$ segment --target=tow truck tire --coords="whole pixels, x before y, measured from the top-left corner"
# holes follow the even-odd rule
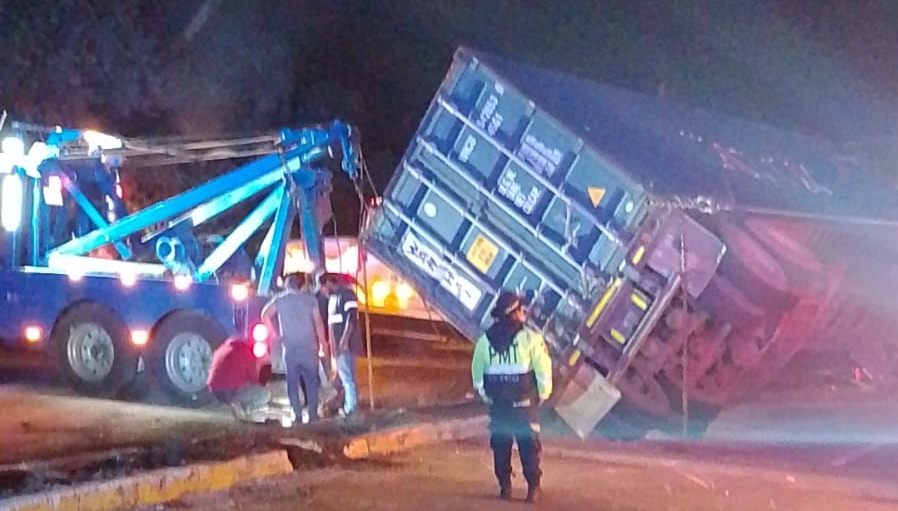
[[[721,237],[727,247],[727,251],[721,261],[718,272],[745,295],[748,300],[770,312],[778,312],[789,308],[797,300],[791,292],[789,280],[779,261],[750,233],[733,223],[723,223],[719,229]]]
[[[189,407],[200,407],[209,404],[213,398],[206,385],[213,351],[221,345],[227,335],[223,328],[212,318],[202,313],[189,311],[177,311],[166,316],[159,322],[154,330],[148,355],[148,367],[152,372],[157,383],[169,398],[176,404]]]
[[[135,379],[138,366],[139,352],[131,342],[127,324],[113,311],[97,303],[85,302],[71,307],[60,315],[51,332],[50,341],[60,373],[68,384],[81,395],[102,398],[116,397]]]

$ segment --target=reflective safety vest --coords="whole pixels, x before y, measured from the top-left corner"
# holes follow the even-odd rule
[[[501,353],[496,351],[485,333],[476,342],[472,363],[472,377],[474,389],[487,401],[493,404],[520,407],[534,406],[550,397],[552,390],[552,364],[543,335],[524,327],[516,335],[506,351]]]

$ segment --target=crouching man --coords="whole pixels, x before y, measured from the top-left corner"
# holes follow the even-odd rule
[[[260,369],[260,360],[253,355],[253,341],[235,337],[228,339],[214,351],[207,382],[208,388],[219,401],[230,405],[235,416],[241,420],[252,421],[253,414],[260,412],[268,407],[272,395],[264,386]]]

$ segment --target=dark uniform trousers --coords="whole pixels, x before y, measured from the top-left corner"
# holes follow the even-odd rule
[[[538,432],[530,424],[538,422],[538,410],[536,406],[520,407],[504,404],[492,404],[489,409],[490,423],[489,428],[490,434],[490,445],[493,452],[495,474],[502,488],[511,487],[512,467],[511,463],[513,444],[517,442],[524,477],[530,487],[539,487],[541,477],[540,461],[541,445]]]

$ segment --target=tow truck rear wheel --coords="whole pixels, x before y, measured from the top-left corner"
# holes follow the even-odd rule
[[[67,310],[57,320],[50,337],[57,364],[64,378],[78,393],[86,396],[107,398],[119,395],[123,389],[133,381],[137,372],[139,353],[130,341],[127,325],[114,311],[95,303],[82,303]]]
[[[148,365],[161,388],[173,401],[182,406],[201,407],[211,402],[212,397],[206,385],[213,352],[226,339],[226,333],[214,319],[202,313],[186,311],[169,314],[159,322],[153,333]]]

